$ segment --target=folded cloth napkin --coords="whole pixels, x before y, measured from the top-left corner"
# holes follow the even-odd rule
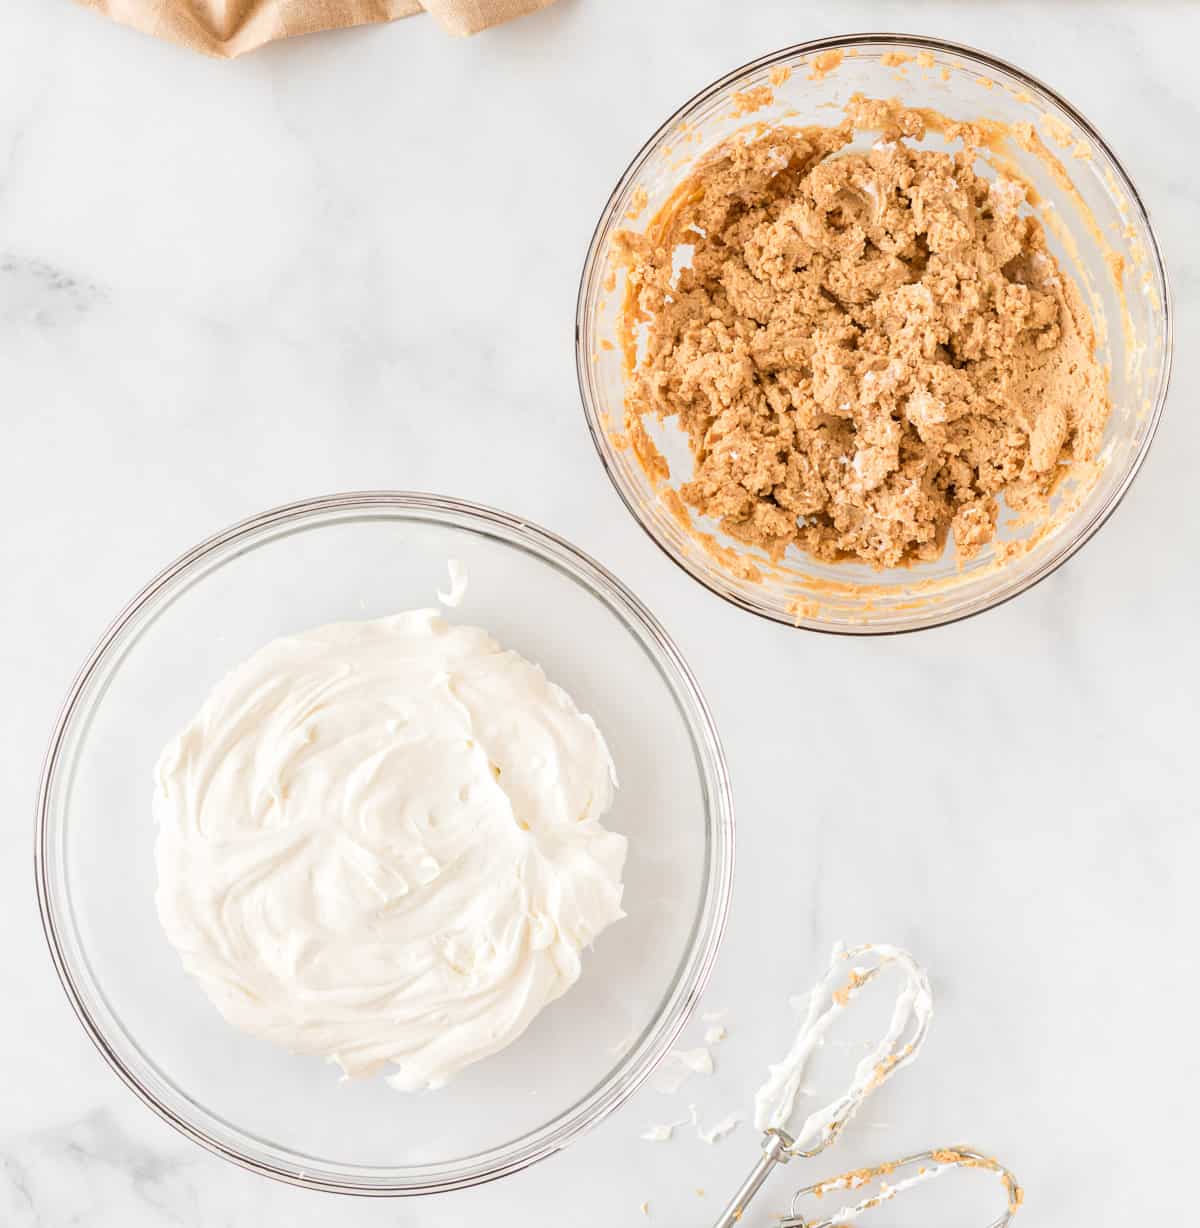
[[[554,0],[80,0],[86,6],[139,30],[217,57],[230,58],[244,54],[272,41],[306,33],[371,23],[385,22],[428,11],[453,35],[469,35],[521,15],[548,7]]]

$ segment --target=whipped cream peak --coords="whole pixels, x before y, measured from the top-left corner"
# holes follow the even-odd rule
[[[163,750],[156,771],[158,910],[166,935],[229,1023],[297,1052],[326,1056],[352,1076],[391,1069],[390,1083],[401,1089],[433,1087],[517,1039],[544,1006],[565,992],[581,974],[581,950],[620,917],[626,839],[601,825],[617,786],[613,762],[599,729],[539,667],[499,645],[482,628],[454,625],[426,608],[375,620],[328,625],[270,642],[216,685],[191,724]]]

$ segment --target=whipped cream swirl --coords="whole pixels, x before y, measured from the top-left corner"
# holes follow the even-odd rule
[[[167,936],[224,1017],[239,1028],[298,1052],[326,1056],[352,1076],[392,1068],[388,1082],[405,1090],[439,1086],[466,1066],[506,1047],[581,975],[580,952],[619,917],[626,839],[601,826],[617,780],[601,731],[536,665],[501,647],[480,628],[452,625],[431,609],[371,621],[331,625],[273,641],[219,682],[189,726],[165,747],[156,769],[158,911]]]

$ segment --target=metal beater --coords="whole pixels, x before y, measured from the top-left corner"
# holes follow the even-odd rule
[[[796,1157],[811,1158],[833,1144],[869,1094],[917,1056],[926,1036],[932,1015],[932,996],[926,971],[905,951],[891,946],[868,944],[848,949],[841,945],[835,946],[826,975],[810,992],[806,1017],[786,1059],[770,1069],[768,1080],[755,1096],[755,1123],[763,1133],[761,1156],[716,1223],[715,1228],[734,1228],[742,1218],[748,1205],[775,1167]],[[889,965],[901,968],[906,978],[884,1037],[859,1064],[848,1089],[829,1104],[809,1115],[796,1132],[788,1129],[807,1063],[832,1025],[864,987]],[[876,959],[874,966],[859,967],[854,960]]]
[[[1006,1192],[1006,1208],[1000,1216],[988,1224],[987,1228],[1007,1228],[1023,1200],[1023,1193],[1012,1173],[997,1161],[971,1148],[958,1146],[952,1148],[918,1153],[887,1164],[848,1173],[798,1190],[793,1197],[788,1215],[779,1221],[778,1228],[840,1228],[860,1215],[886,1203],[914,1187],[954,1169],[971,1169],[990,1172],[998,1176]],[[862,1190],[876,1182],[880,1183],[878,1191],[819,1220],[809,1219],[797,1213],[797,1204],[807,1196],[819,1198],[834,1190]],[[896,1174],[912,1168],[917,1169],[913,1175],[890,1181]]]

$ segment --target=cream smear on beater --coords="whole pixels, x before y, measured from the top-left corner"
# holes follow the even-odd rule
[[[769,1077],[755,1095],[755,1126],[761,1130],[786,1130],[793,1138],[793,1154],[823,1145],[854,1113],[867,1095],[918,1056],[934,1008],[927,973],[904,949],[884,944],[868,944],[849,949],[840,943],[834,947],[827,973],[810,991],[805,1019],[785,1059],[769,1068]],[[809,1062],[831,1028],[861,989],[885,967],[897,967],[905,977],[884,1035],[859,1062],[848,1089],[830,1103],[810,1113],[796,1132],[787,1131]],[[873,955],[874,967],[859,967],[851,962]]]
[[[990,1173],[999,1178],[1006,1196],[1006,1208],[998,1219],[990,1221],[989,1228],[1006,1228],[1023,1203],[1024,1194],[1013,1173],[997,1160],[969,1148],[955,1147],[919,1153],[871,1168],[859,1169],[817,1183],[797,1192],[793,1198],[790,1213],[780,1221],[780,1228],[836,1228],[840,1225],[858,1223],[859,1217],[923,1184],[954,1171],[971,1170]],[[846,1205],[817,1222],[796,1212],[798,1204],[807,1195],[823,1200],[836,1191],[860,1191],[877,1184],[878,1190],[852,1205]],[[896,1177],[905,1169],[913,1170],[912,1176]]]

